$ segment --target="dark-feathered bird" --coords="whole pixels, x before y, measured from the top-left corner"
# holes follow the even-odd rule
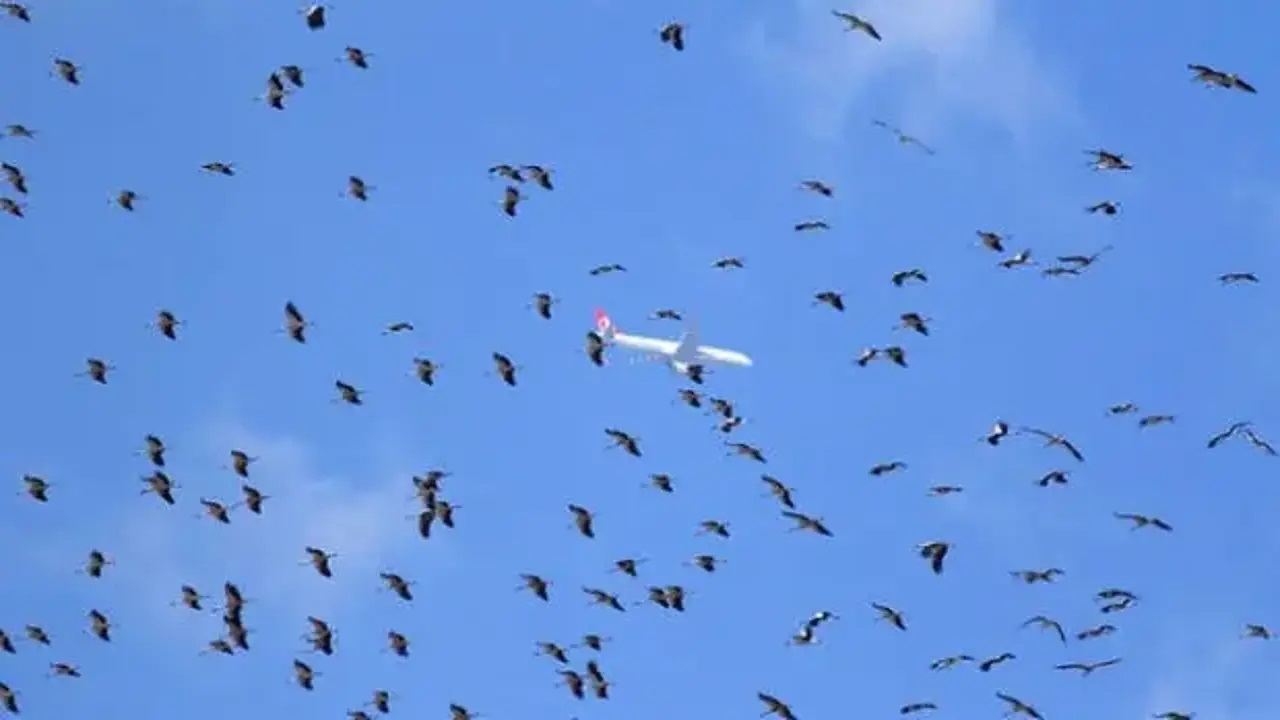
[[[103,360],[98,358],[88,358],[86,361],[86,370],[79,374],[88,377],[92,380],[100,384],[107,384],[107,373],[115,368]]]
[[[810,516],[806,514],[791,510],[784,510],[781,515],[795,522],[794,526],[789,531],[809,531],[819,535],[830,537],[834,535],[825,524],[822,518]]]
[[[661,42],[670,46],[677,51],[683,51],[685,47],[684,36],[686,26],[679,22],[670,22],[659,29],[659,35]]]
[[[517,367],[509,357],[499,352],[494,352],[491,356],[495,366],[495,371],[504,383],[513,387],[517,385]]]
[[[1130,521],[1132,524],[1132,529],[1135,530],[1150,526],[1168,532],[1172,531],[1172,526],[1160,518],[1133,513],[1112,513],[1118,519]]]
[[[1087,212],[1096,214],[1100,212],[1108,216],[1116,215],[1120,209],[1120,203],[1108,200],[1104,200],[1086,208]]]
[[[157,313],[154,323],[154,327],[166,338],[172,340],[177,340],[176,329],[182,324],[173,312],[165,309],[161,309]]]
[[[1018,429],[1020,433],[1032,434],[1044,438],[1046,447],[1055,446],[1061,447],[1079,462],[1083,462],[1084,458],[1082,454],[1065,436],[1058,434],[1035,428],[1025,426]]]
[[[81,68],[75,63],[69,60],[62,58],[55,58],[53,71],[55,75],[71,85],[79,85]]]
[[[305,23],[308,28],[313,31],[323,29],[326,25],[326,11],[329,6],[318,4],[314,4],[308,6],[300,11],[304,18]]]
[[[534,295],[531,305],[537,314],[544,319],[552,319],[552,307],[556,304],[556,300],[550,293],[544,292],[539,292]]]
[[[0,9],[3,9],[7,15],[23,22],[31,23],[31,17],[27,6],[17,2],[8,1],[0,3]],[[16,715],[16,710],[11,711]]]
[[[777,499],[785,508],[795,510],[795,506],[792,494],[794,490],[787,486],[777,479],[769,475],[762,475],[761,479],[768,488],[768,495]]]
[[[517,588],[517,590],[528,590],[533,593],[536,597],[544,601],[549,601],[549,588],[552,583],[535,574],[524,573],[520,575],[522,585]]]
[[[574,526],[581,535],[588,538],[594,538],[594,520],[595,516],[593,512],[582,506],[574,504],[569,504],[568,509],[573,516],[573,520]]]
[[[642,453],[638,444],[638,439],[624,431],[614,428],[606,428],[604,432],[609,436],[612,441],[611,447],[615,446],[623,448],[627,453],[636,457],[641,457]]]
[[[794,231],[799,232],[805,232],[823,230],[829,230],[830,226],[826,221],[820,220],[809,220],[796,223],[793,227]]]
[[[549,191],[554,189],[551,172],[551,169],[538,165],[526,165],[521,168],[527,175],[528,179],[542,188]]]
[[[1080,672],[1081,676],[1086,676],[1090,675],[1097,670],[1115,665],[1121,662],[1121,658],[1116,657],[1108,660],[1097,662],[1073,662],[1056,665],[1054,669],[1061,670],[1075,670]]]
[[[896,286],[900,287],[912,280],[922,283],[927,283],[928,279],[923,270],[913,268],[907,270],[895,272],[891,277],[891,282]]]
[[[1105,149],[1093,149],[1083,151],[1094,158],[1089,164],[1094,170],[1128,171],[1133,169],[1132,164],[1127,161],[1121,154],[1112,152]]]
[[[1065,632],[1059,622],[1044,615],[1036,615],[1023,623],[1022,627],[1028,627],[1034,625],[1045,630],[1052,630],[1059,638],[1061,642],[1065,644],[1067,640]]]
[[[434,385],[435,375],[440,366],[428,358],[418,357],[413,359],[414,367],[414,375],[420,382],[429,386]]]
[[[1250,94],[1257,94],[1257,89],[1234,73],[1223,72],[1206,65],[1196,64],[1188,64],[1187,68],[1194,73],[1192,80],[1200,82],[1209,87],[1216,87],[1228,89],[1237,89]]]
[[[836,10],[832,10],[832,14],[836,17],[844,21],[846,32],[851,31],[857,31],[863,33],[877,41],[881,41],[882,37],[874,26],[868,21],[855,14]]]
[[[823,181],[817,180],[804,180],[800,185],[801,189],[829,198],[834,196],[834,188]]]
[[[351,384],[341,380],[336,380],[334,384],[339,396],[339,400],[351,405],[363,405],[363,392]]]
[[[524,197],[517,186],[507,186],[504,190],[503,197],[500,204],[503,213],[510,217],[516,217],[518,213],[518,207]]]
[[[236,175],[234,166],[229,163],[216,161],[203,164],[200,168],[208,173],[226,176],[232,176]]]
[[[824,304],[838,311],[842,312],[846,309],[842,294],[836,291],[827,290],[814,294],[813,305]]]
[[[796,716],[789,705],[775,696],[761,692],[757,692],[757,698],[766,706],[766,711],[760,715],[763,717],[770,715],[776,716],[778,720],[797,720]]]
[[[1258,283],[1259,279],[1256,274],[1249,272],[1230,272],[1218,276],[1219,282],[1225,285],[1244,283]]]
[[[929,561],[932,571],[936,574],[941,574],[944,569],[944,562],[951,548],[950,543],[939,541],[930,541],[918,545],[917,550],[921,557]]]
[[[604,357],[605,345],[603,338],[596,331],[588,331],[586,335],[585,344],[585,351],[588,358],[592,363],[598,367],[602,367],[605,363]]]
[[[872,602],[871,606],[878,614],[880,620],[884,620],[898,629],[903,631],[907,630],[907,627],[904,616],[901,612],[889,606],[879,603]]]
[[[351,46],[347,46],[344,50],[344,55],[342,59],[354,66],[361,69],[369,69],[368,59],[373,57],[373,53],[369,53],[357,47]]]
[[[344,195],[359,201],[367,201],[371,190],[376,189],[372,186],[367,184],[361,177],[354,175],[350,175],[347,180],[347,186]]]
[[[728,455],[734,455],[744,457],[762,463],[767,462],[762,450],[750,444],[739,442],[726,442],[725,445],[729,450]]]

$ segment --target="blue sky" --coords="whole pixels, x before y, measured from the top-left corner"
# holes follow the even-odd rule
[[[829,6],[808,0],[691,8],[599,0],[550,5],[337,4],[324,31],[309,33],[290,4],[140,1],[123,7],[35,4],[31,25],[0,21],[0,121],[37,129],[37,140],[0,139],[0,159],[22,166],[31,185],[26,220],[0,216],[0,300],[11,350],[0,358],[9,387],[0,469],[16,493],[0,503],[0,536],[10,547],[0,627],[45,626],[55,644],[0,658],[0,674],[32,717],[82,717],[117,690],[138,716],[339,716],[385,686],[403,716],[443,717],[452,701],[494,718],[751,717],[759,690],[788,699],[801,719],[892,714],[906,702],[934,700],[942,717],[996,717],[1000,690],[1032,702],[1049,718],[1196,711],[1198,720],[1273,718],[1279,710],[1260,681],[1275,664],[1275,646],[1238,639],[1244,622],[1277,626],[1273,461],[1239,442],[1206,452],[1205,438],[1237,418],[1280,436],[1272,331],[1280,199],[1268,28],[1280,12],[1246,4],[1204,26],[1205,1],[1145,10],[1085,0],[1068,12],[995,0],[882,0],[840,6],[873,20],[885,42],[843,33]],[[707,342],[749,352],[757,366],[717,372],[707,391],[735,399],[747,421],[735,437],[766,449],[767,469],[725,455],[709,418],[672,403],[679,380],[657,365],[589,366],[579,349],[594,306],[605,306],[624,329],[674,335],[679,327],[645,320],[659,306],[697,316]],[[236,580],[252,600],[253,652],[234,658],[197,655],[219,620],[168,607],[184,582],[211,593]],[[609,707],[571,700],[534,641],[572,643],[586,631],[613,637],[599,661],[616,685]],[[1085,276],[1054,280],[1027,269],[1004,272],[974,241],[977,229],[1001,230],[1042,258],[1115,247]],[[226,453],[236,447],[260,457],[252,480],[272,497],[262,518],[239,513],[228,528],[195,519],[199,497],[236,498]],[[412,531],[409,476],[443,464],[459,527],[423,543]],[[308,613],[332,621],[340,644],[310,695],[289,684]],[[497,210],[503,186],[484,171],[499,161],[551,166],[558,189],[530,193],[515,220]],[[647,583],[689,586],[689,612],[587,607],[580,585],[601,586],[638,601]],[[994,450],[976,441],[997,417],[1067,433],[1087,455],[1082,466],[1023,437]],[[795,487],[800,508],[826,518],[835,538],[791,534],[757,479],[763,468]],[[166,438],[179,507],[137,495],[146,432]],[[1075,632],[1112,618],[1117,635],[1065,647],[1018,624],[1044,612]],[[282,114],[251,101],[282,62],[312,71]],[[1187,81],[1188,61],[1241,73],[1261,94],[1204,90]],[[1019,655],[993,672],[930,673],[928,662],[949,654]],[[795,625],[820,608],[841,613],[816,648],[785,647]],[[305,348],[277,334],[283,302],[293,299],[317,324]],[[1125,153],[1137,168],[1127,175],[1090,173],[1082,149],[1100,146]],[[1107,619],[1090,597],[1107,585],[1139,592],[1142,605]],[[912,367],[850,365],[865,345],[905,345]],[[1144,431],[1104,410],[1125,400],[1178,421]],[[955,543],[946,574],[935,578],[912,548],[931,538]],[[297,565],[307,544],[338,552],[333,582]],[[377,590],[383,569],[418,581],[412,608]],[[870,120],[894,122],[939,149],[932,158],[897,144]],[[1175,533],[1130,533],[1112,511],[1158,514]],[[569,501],[597,510],[598,539],[588,542],[569,529]],[[511,591],[524,571],[554,580],[550,605]],[[91,607],[120,624],[111,647],[81,633]],[[1125,658],[1084,681],[1052,670],[1056,662]],[[603,451],[611,425],[640,436],[644,458]],[[486,375],[495,349],[523,366],[516,390]],[[1056,566],[1067,572],[1055,586],[1020,586],[1008,571]],[[188,322],[172,344],[146,326],[161,306]],[[935,319],[929,339],[889,330],[908,309]],[[55,483],[46,507],[16,495],[27,472]],[[673,18],[689,25],[683,55],[659,44],[656,29]],[[417,386],[409,374],[415,354],[443,364],[436,388]],[[911,626],[904,634],[874,621],[871,601],[900,607]],[[117,559],[97,582],[75,572],[92,547]],[[91,355],[117,366],[105,388],[76,375]],[[48,77],[54,55],[83,65],[80,88]],[[409,661],[378,651],[391,627],[415,641]],[[363,408],[332,403],[335,378],[367,390]],[[339,197],[351,173],[377,187],[366,205]],[[524,307],[537,290],[562,298],[548,323]],[[1033,480],[1056,467],[1075,470],[1069,487],[1040,490]],[[713,576],[680,565],[701,551],[729,561]],[[888,276],[914,266],[928,271],[929,284],[895,289]],[[645,556],[641,581],[608,573],[611,561]],[[732,540],[694,537],[705,518],[729,520]],[[372,53],[368,72],[335,61],[347,44]],[[846,292],[843,316],[809,302],[827,288]],[[82,680],[42,678],[50,661],[79,663]],[[677,478],[671,497],[639,487],[655,471]],[[897,458],[910,466],[897,477],[869,478],[868,467]],[[1260,285],[1220,287],[1217,275],[1257,271]],[[747,269],[723,274],[708,266],[721,255],[745,256]],[[132,215],[109,202],[126,187],[144,196]],[[817,217],[832,224],[827,234],[797,235],[790,226]],[[829,201],[796,189],[808,177],[836,187]],[[1104,198],[1123,203],[1114,219],[1081,211]],[[382,326],[405,319],[419,328],[409,336],[381,337]],[[200,172],[212,160],[236,163],[231,179]],[[630,273],[590,278],[590,267],[616,261]],[[926,497],[934,484],[964,485],[963,495]]]

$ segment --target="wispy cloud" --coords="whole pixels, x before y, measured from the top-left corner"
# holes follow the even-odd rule
[[[1197,720],[1259,720],[1276,717],[1277,708],[1265,689],[1259,686],[1255,674],[1244,670],[1254,664],[1266,641],[1240,639],[1239,628],[1226,623],[1213,623],[1215,634],[1205,623],[1188,622],[1184,616],[1169,626],[1165,637],[1168,645],[1161,654],[1169,663],[1156,669],[1156,678],[1147,692],[1143,716],[1147,717],[1170,711],[1194,713]]]
[[[175,470],[172,477],[183,485],[178,491],[178,505],[171,508],[145,497],[135,509],[114,520],[118,525],[108,536],[117,538],[111,553],[120,560],[111,570],[111,584],[122,591],[118,603],[153,611],[177,598],[181,584],[191,584],[210,596],[220,596],[222,581],[235,581],[254,604],[254,614],[297,619],[313,613],[334,621],[376,596],[380,586],[379,571],[396,570],[411,552],[415,558],[411,581],[424,571],[423,557],[437,568],[452,561],[451,537],[445,532],[431,538],[431,553],[421,554],[413,522],[407,518],[417,507],[410,501],[409,471],[399,472],[386,468],[355,481],[326,474],[315,453],[293,438],[265,436],[237,424],[225,422],[199,434],[189,445],[182,464],[208,468],[199,472]],[[196,518],[200,496],[230,502],[239,498],[238,479],[226,468],[230,448],[241,448],[260,459],[251,466],[251,483],[269,496],[261,517],[240,509],[233,511],[231,524],[225,527],[209,518]],[[333,579],[325,579],[304,565],[306,546],[316,546],[336,554]],[[173,627],[191,627],[174,619]]]
[[[899,116],[915,131],[930,132],[949,116],[962,115],[997,124],[1022,142],[1037,123],[1051,119],[1070,120],[1077,112],[1063,81],[1034,50],[1028,38],[1010,23],[1003,0],[864,0],[847,8],[872,22],[884,37],[884,42],[843,31],[843,22],[831,14],[832,6],[827,0],[792,0],[795,21],[787,32],[775,30],[777,23],[758,22],[748,38],[747,52],[788,96],[808,130],[823,140],[838,139],[867,94],[888,87]]]

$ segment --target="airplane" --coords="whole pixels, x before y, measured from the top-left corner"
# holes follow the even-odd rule
[[[742,367],[753,366],[753,359],[741,352],[710,346],[700,345],[697,333],[688,330],[677,340],[673,340],[622,333],[603,309],[596,309],[595,314],[596,332],[606,345],[614,345],[642,353],[652,359],[663,361],[676,372],[688,376],[691,369],[711,362]]]

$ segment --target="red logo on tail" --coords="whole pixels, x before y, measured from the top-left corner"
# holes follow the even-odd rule
[[[611,320],[603,309],[596,309],[594,314],[598,332],[604,333],[613,328]]]

